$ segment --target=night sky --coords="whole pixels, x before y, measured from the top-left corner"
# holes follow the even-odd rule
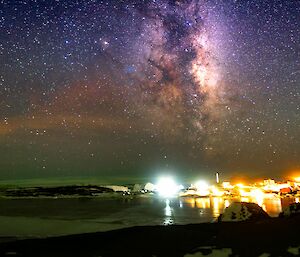
[[[296,0],[214,0],[210,1],[194,0],[170,1],[164,0],[108,0],[104,1],[92,0],[47,0],[23,1],[1,0],[0,8],[0,179],[68,176],[111,176],[148,177],[161,172],[168,172],[183,176],[210,174],[218,171],[225,175],[240,174],[256,177],[277,176],[300,168],[300,2]]]

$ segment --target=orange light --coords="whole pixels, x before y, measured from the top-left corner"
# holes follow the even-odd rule
[[[235,185],[240,188],[244,188],[244,185],[241,183]]]
[[[296,177],[293,179],[297,182],[300,182],[300,177]]]
[[[285,177],[290,180],[297,182],[300,182],[300,169],[294,168],[296,169],[293,169],[286,171],[286,175]]]

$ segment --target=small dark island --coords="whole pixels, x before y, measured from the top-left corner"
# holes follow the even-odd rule
[[[66,186],[46,187],[33,187],[11,188],[0,188],[0,195],[7,197],[56,197],[77,196],[96,196],[105,193],[112,193],[115,191],[110,188],[93,185],[87,185],[81,186],[74,185],[70,186]]]

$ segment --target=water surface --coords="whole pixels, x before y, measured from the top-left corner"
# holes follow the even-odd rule
[[[104,231],[126,227],[145,225],[160,225],[183,224],[206,222],[211,222],[215,220],[231,202],[240,200],[251,202],[256,202],[273,217],[277,216],[285,206],[300,199],[290,198],[268,197],[261,199],[242,198],[241,199],[216,197],[206,198],[191,198],[193,197],[165,199],[155,196],[129,198],[108,199],[98,198],[56,198],[4,199],[0,199],[0,236],[4,237],[9,236],[33,237],[38,236],[48,236]]]

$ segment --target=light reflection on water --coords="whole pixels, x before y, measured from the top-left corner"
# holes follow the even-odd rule
[[[147,195],[130,198],[109,199],[93,198],[86,198],[82,199],[70,198],[53,199],[49,198],[41,199],[0,199],[0,236],[27,236],[32,235],[43,236],[93,232],[98,231],[103,231],[125,227],[151,225],[159,225],[186,224],[208,222],[212,222],[233,202],[238,201],[255,202],[259,204],[270,216],[275,217],[286,207],[293,202],[299,202],[299,198],[288,197],[283,198],[273,195],[264,194],[266,195],[257,194],[256,197],[231,198],[227,197],[215,197],[197,198],[189,197],[164,199],[154,195]]]
[[[229,206],[233,202],[252,202],[256,203],[262,207],[271,217],[277,217],[283,208],[294,202],[299,201],[299,199],[295,198],[281,198],[277,196],[273,195],[259,195],[255,197],[238,197],[234,198],[218,197],[209,197],[201,198],[187,197],[163,200],[162,201],[165,206],[164,209],[164,215],[162,223],[163,225],[180,224],[192,223],[205,222],[210,222],[217,219],[219,215],[223,213],[224,209]]]
[[[173,216],[172,214],[172,210],[173,210],[170,206],[170,200],[168,199],[166,199],[166,206],[164,210],[165,210],[165,218],[163,224],[166,225],[170,225],[174,223],[174,218],[171,216]]]
[[[275,217],[281,212],[283,208],[294,202],[299,202],[299,198],[295,198],[291,197],[287,198],[281,198],[277,196],[261,196],[257,197],[245,197],[229,198],[219,197],[201,198],[185,197],[180,199],[180,205],[185,206],[191,208],[206,209],[210,210],[213,218],[217,218],[224,210],[227,207],[233,202],[239,201],[246,202],[252,202],[256,203],[264,209],[270,216]]]

